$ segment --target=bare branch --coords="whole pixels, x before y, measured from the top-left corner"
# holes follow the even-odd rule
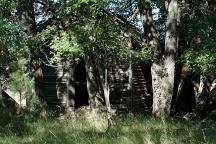
[[[133,12],[131,16],[126,20],[129,21],[134,21],[134,20],[137,15],[139,11],[139,9],[140,8],[136,7]]]

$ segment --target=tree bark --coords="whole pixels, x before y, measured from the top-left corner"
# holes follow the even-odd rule
[[[88,56],[86,56],[85,63],[86,71],[86,75],[87,89],[89,97],[89,102],[92,114],[96,114],[97,112],[96,97],[98,89],[97,91],[97,85],[95,75],[94,68],[91,58]]]
[[[106,66],[105,65],[104,76],[102,72],[100,75],[100,77],[102,81],[102,84],[104,96],[105,101],[107,110],[107,117],[108,123],[108,127],[109,129],[112,125],[112,115],[111,111],[110,98],[110,91],[108,83],[108,71]]]
[[[106,57],[104,63],[98,62],[96,62],[94,57],[92,56],[93,57],[88,56],[86,60],[86,69],[87,77],[86,75],[87,81],[87,88],[89,96],[90,102],[90,106],[93,111],[93,113],[97,113],[97,99],[98,99],[96,95],[99,93],[101,97],[105,102],[106,104],[107,114],[108,126],[108,130],[112,125],[112,111],[110,101],[110,91],[109,87],[108,80],[107,58]]]
[[[167,25],[166,23],[167,28],[165,40],[164,63],[163,61],[163,66],[164,64],[163,73],[162,83],[161,92],[161,99],[160,112],[155,115],[162,117],[164,117],[165,118],[169,116],[174,87],[175,66],[176,53],[177,49],[177,27],[178,9],[177,0],[171,0],[168,5],[168,10]]]
[[[29,1],[23,0],[19,0],[18,3],[18,8],[17,6],[18,12],[18,16],[24,26],[24,30],[29,34],[36,34],[36,24],[35,19],[34,4],[34,0],[27,0]]]
[[[102,87],[102,93],[106,104],[107,114],[108,126],[108,130],[112,125],[112,113],[113,115],[110,102],[110,89],[108,81],[108,60],[106,56],[106,55],[105,53],[105,58],[104,63],[102,63],[98,64],[98,70],[100,78],[100,83],[102,84],[100,84]]]
[[[159,39],[159,35],[157,31],[154,26],[151,11],[150,3],[139,0],[138,2],[138,6],[140,11],[141,19],[143,25],[144,31],[144,35],[147,40],[148,45],[152,48],[153,52],[153,59],[151,67],[152,82],[153,100],[152,112],[153,114],[157,114],[160,110],[161,101],[160,99],[161,93],[161,89],[162,71],[162,65],[161,61],[162,55],[162,50]]]
[[[42,116],[46,116],[47,114],[47,105],[45,91],[44,79],[43,72],[41,64],[39,64],[37,63],[36,67],[33,69],[35,69],[34,73],[35,85],[35,92],[36,96],[38,96],[40,101],[41,109],[41,114]]]
[[[152,79],[153,101],[152,112],[155,116],[159,117],[164,118],[168,117],[170,113],[171,102],[173,93],[174,85],[175,64],[175,60],[177,47],[177,19],[178,11],[177,0],[172,0],[168,3],[167,8],[168,12],[167,23],[167,28],[165,42],[165,47],[163,59],[162,56],[163,54],[161,45],[160,44],[159,34],[158,33],[154,26],[151,10],[150,3],[139,0],[138,3],[139,8],[145,36],[146,36],[148,45],[152,48],[153,52],[153,60],[151,68]]]

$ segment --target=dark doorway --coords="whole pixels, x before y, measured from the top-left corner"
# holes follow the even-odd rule
[[[182,90],[180,91],[179,95],[176,100],[176,104],[175,108],[177,112],[181,115],[184,115],[188,113],[189,112],[193,112],[191,111],[195,108],[196,104],[195,95],[192,82],[191,81],[191,77],[193,76],[189,75],[184,79],[184,82],[182,86]]]
[[[75,109],[76,109],[82,106],[86,106],[89,105],[88,100],[89,98],[87,90],[86,79],[86,75],[85,62],[82,60],[78,60],[75,66],[75,82],[76,80],[75,89]]]

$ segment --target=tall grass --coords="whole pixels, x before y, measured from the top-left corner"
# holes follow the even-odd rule
[[[189,121],[189,122],[181,120],[169,120],[163,121],[159,119],[149,116],[129,116],[119,117],[115,118],[113,127],[107,131],[107,124],[105,118],[96,117],[86,118],[88,119],[80,118],[74,118],[70,119],[62,120],[56,117],[38,118],[29,117],[29,116],[25,114],[17,116],[12,115],[5,117],[0,116],[0,144],[22,144],[26,143],[35,144],[78,144],[161,144],[189,144],[216,143],[216,125],[215,121],[211,120]],[[4,116],[6,116],[6,113],[2,114]]]

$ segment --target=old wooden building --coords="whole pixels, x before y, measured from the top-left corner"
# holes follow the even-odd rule
[[[145,67],[139,63],[130,64],[126,61],[116,61],[109,67],[108,72],[108,79],[110,90],[110,100],[112,109],[116,110],[117,114],[138,113],[144,113],[150,111],[151,103],[152,100],[150,92],[147,91],[147,85],[146,78],[149,78],[145,71]],[[56,66],[52,66],[44,65],[43,69],[47,103],[51,107],[58,107],[62,108],[67,107],[72,108],[68,110],[73,110],[83,106],[89,105],[89,99],[87,90],[86,79],[86,75],[85,62],[82,60],[77,60],[72,63],[66,62],[57,64]]]

